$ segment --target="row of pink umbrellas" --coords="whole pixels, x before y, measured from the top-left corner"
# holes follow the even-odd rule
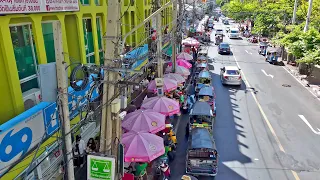
[[[122,142],[125,148],[124,152],[125,154],[125,162],[150,162],[165,153],[163,139],[154,134],[166,128],[165,127],[165,122],[166,116],[169,116],[180,113],[180,107],[178,102],[163,96],[158,96],[156,97],[148,98],[144,100],[140,109],[126,115],[122,123],[123,128],[129,132],[122,135]],[[178,84],[184,83],[186,78],[190,75],[189,68],[193,67],[188,61],[194,58],[190,55],[183,52],[177,56],[177,66],[174,73],[169,73],[164,75],[164,91],[168,92],[177,88]],[[148,84],[148,90],[155,92],[156,90],[156,84],[154,80]],[[166,70],[168,72],[172,72],[172,63]]]
[[[165,127],[165,120],[167,116],[179,113],[180,111],[179,103],[173,100],[166,97],[161,97],[157,96],[157,97],[148,98],[144,100],[140,110],[137,110],[131,113],[127,114],[122,123],[122,127],[129,132],[123,134],[122,138],[122,142],[125,148],[124,152],[125,154],[125,162],[149,162],[160,156],[164,153],[164,144],[162,138],[154,134],[164,129]]]

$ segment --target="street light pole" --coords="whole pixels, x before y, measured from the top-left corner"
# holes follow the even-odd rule
[[[177,52],[176,54],[177,46],[176,48],[177,42],[177,18],[178,20],[177,11],[177,1],[174,1],[173,4],[173,9],[172,14],[173,18],[172,25],[172,37],[171,41],[172,45],[172,71],[175,72],[176,70],[176,56]]]
[[[294,8],[292,20],[292,24],[295,24],[296,18],[297,5],[297,1],[299,0],[295,0],[294,4]]]
[[[312,11],[312,6],[313,0],[309,0],[309,4],[307,16],[306,21],[306,23],[304,28],[304,32],[308,31],[309,27],[310,18]]]

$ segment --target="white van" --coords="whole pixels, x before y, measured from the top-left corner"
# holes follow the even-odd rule
[[[231,28],[229,35],[229,38],[232,39],[232,38],[237,39],[240,37],[239,30],[236,28]]]

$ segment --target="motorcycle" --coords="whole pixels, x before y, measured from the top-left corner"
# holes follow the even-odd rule
[[[160,164],[157,168],[156,173],[157,174],[155,174],[158,180],[169,180],[170,174],[171,176],[171,171],[169,165],[165,163]]]

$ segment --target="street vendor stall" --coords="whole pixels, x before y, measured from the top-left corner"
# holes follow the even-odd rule
[[[190,112],[190,124],[189,128],[190,130],[193,128],[198,127],[202,127],[206,128],[211,132],[213,127],[214,119],[214,117],[212,109],[209,103],[205,102],[197,101],[193,106]]]

